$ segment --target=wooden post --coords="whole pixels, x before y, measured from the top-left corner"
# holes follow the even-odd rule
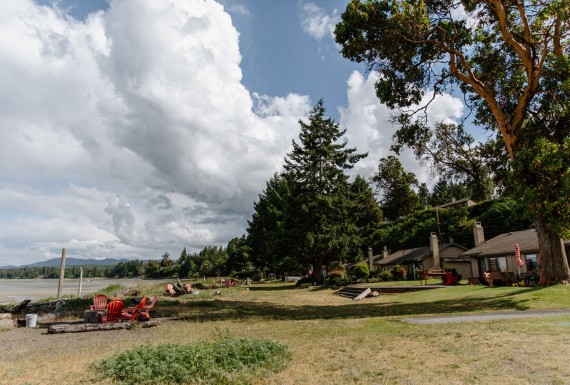
[[[82,292],[82,286],[83,274],[83,270],[81,266],[80,268],[80,279],[79,283],[78,298],[81,298]]]
[[[60,269],[59,283],[58,288],[57,298],[61,298],[63,289],[63,281],[65,270],[65,266],[66,250],[64,247],[62,250],[61,264]]]

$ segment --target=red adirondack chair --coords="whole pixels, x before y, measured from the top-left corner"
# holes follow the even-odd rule
[[[141,311],[146,304],[146,297],[143,297],[137,306],[131,311],[125,310],[121,315],[122,320],[130,320],[128,321],[140,320],[141,315]],[[147,315],[149,319],[150,317],[148,316],[148,312]],[[144,316],[143,314],[143,317],[148,318]]]
[[[102,316],[101,322],[120,322],[122,313],[124,306],[124,301],[116,299],[110,302],[107,306],[107,314]]]
[[[156,303],[159,296],[155,295],[152,300],[150,304],[148,305],[143,306],[140,310],[140,317],[150,320],[150,315],[149,313]],[[137,307],[129,307],[124,309],[124,312],[129,312],[129,313],[133,312],[136,308]]]
[[[102,294],[97,294],[93,299],[93,305],[90,305],[90,309],[88,310],[102,310],[106,309],[108,298],[106,295]]]

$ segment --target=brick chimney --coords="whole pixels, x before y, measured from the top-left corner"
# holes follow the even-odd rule
[[[480,222],[476,222],[473,227],[474,239],[475,247],[479,246],[485,242],[484,231],[484,230]]]
[[[369,267],[370,271],[374,271],[376,270],[374,265],[373,262],[373,250],[371,246],[369,246],[368,249],[368,259]]]
[[[385,245],[382,253],[382,259],[384,259],[388,257],[389,253],[389,252],[386,246]]]
[[[432,232],[430,236],[430,245],[433,257],[433,268],[440,269],[441,267],[440,263],[439,248],[438,240],[437,236],[435,232]]]

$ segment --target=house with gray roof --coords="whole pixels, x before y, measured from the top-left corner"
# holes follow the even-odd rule
[[[483,277],[486,271],[513,273],[517,275],[532,273],[537,273],[539,269],[538,261],[539,251],[538,240],[536,229],[530,229],[519,231],[504,233],[497,236],[485,242],[483,229],[480,223],[476,223],[474,227],[475,242],[476,246],[473,248],[464,252],[461,257],[470,258],[472,271],[474,277]],[[515,248],[518,243],[520,250],[520,256],[524,264],[517,269],[516,262]],[[565,241],[567,253],[570,251],[570,241]]]
[[[402,250],[392,253],[385,250],[383,254],[374,257],[373,262],[374,269],[379,271],[388,270],[397,265],[405,266],[410,279],[419,279],[419,271],[430,269],[454,268],[466,279],[472,277],[471,269],[471,265],[469,257],[463,257],[460,255],[468,249],[461,245],[455,243],[439,244],[436,234],[432,233],[430,237],[430,246],[426,246]]]

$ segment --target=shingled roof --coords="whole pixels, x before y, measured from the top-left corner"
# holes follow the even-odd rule
[[[480,257],[502,255],[513,255],[515,251],[515,244],[519,243],[521,253],[525,254],[538,253],[538,239],[535,228],[526,230],[501,234],[476,247],[469,250],[462,254],[462,256],[476,256]]]
[[[383,266],[384,265],[392,265],[404,263],[412,261],[420,260],[427,256],[431,254],[431,246],[427,246],[423,247],[403,250],[400,250],[387,256],[386,258],[379,260],[376,264]]]
[[[385,258],[381,259],[381,257],[376,259],[374,262],[375,265],[385,266],[388,265],[394,265],[420,261],[425,258],[432,256],[432,251],[430,246],[425,246],[423,247],[415,248],[403,250],[398,251],[389,255]],[[454,243],[449,243],[445,244],[439,245],[440,252],[445,249],[451,246],[455,246],[461,248],[465,250],[465,247]]]

